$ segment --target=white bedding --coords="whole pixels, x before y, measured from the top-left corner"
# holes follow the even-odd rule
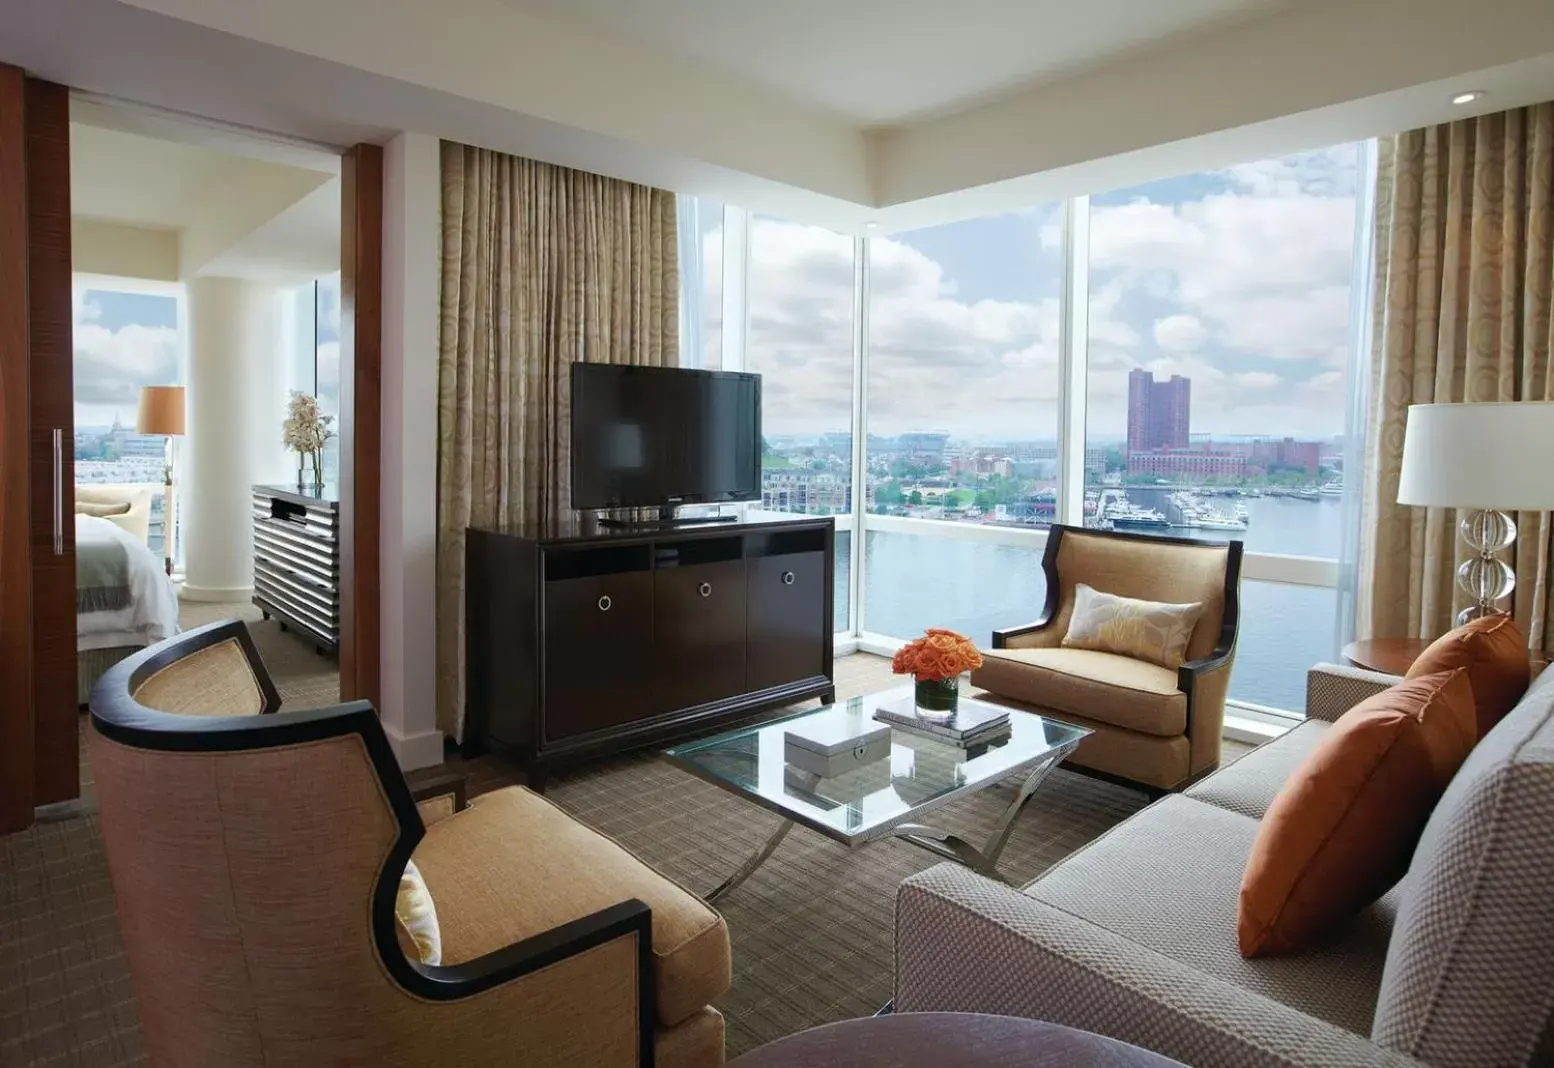
[[[178,604],[175,590],[161,563],[143,542],[106,519],[78,513],[75,517],[77,543],[114,540],[125,545],[128,555],[131,603],[123,609],[78,614],[78,650],[150,645],[178,632]]]

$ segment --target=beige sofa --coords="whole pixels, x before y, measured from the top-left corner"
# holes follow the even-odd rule
[[[1018,890],[952,865],[940,865],[905,881],[897,898],[896,1004],[899,1011],[970,1011],[1028,1016],[1086,1029],[1146,1047],[1200,1068],[1258,1066],[1428,1065],[1455,1068],[1554,1063],[1554,672],[1545,672],[1515,709],[1478,744],[1437,805],[1403,882],[1319,947],[1294,956],[1245,960],[1237,952],[1236,909],[1244,864],[1260,821],[1281,785],[1339,715],[1396,678],[1321,664],[1308,675],[1307,722],[1180,794],[1166,796]]]
[[[75,511],[79,513],[87,511],[82,505],[93,505],[111,508],[117,505],[130,505],[126,513],[102,516],[144,542],[148,540],[151,509],[156,494],[162,491],[163,486],[152,484],[134,484],[116,485],[89,484],[75,486]]]

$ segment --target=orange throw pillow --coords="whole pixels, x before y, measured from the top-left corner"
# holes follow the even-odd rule
[[[1477,710],[1477,737],[1481,738],[1520,701],[1530,683],[1529,653],[1525,637],[1509,615],[1495,615],[1474,620],[1447,633],[1432,643],[1407,672],[1408,679],[1457,668],[1467,668]]]
[[[1376,900],[1405,874],[1417,841],[1435,804],[1476,741],[1473,696],[1466,669],[1408,679],[1362,702],[1342,716],[1283,785],[1261,823],[1248,859],[1239,896],[1238,943],[1243,957],[1296,952]]]

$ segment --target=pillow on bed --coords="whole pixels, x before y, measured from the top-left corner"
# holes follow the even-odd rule
[[[129,514],[132,506],[129,502],[107,503],[102,503],[78,500],[75,505],[75,513],[104,518]]]

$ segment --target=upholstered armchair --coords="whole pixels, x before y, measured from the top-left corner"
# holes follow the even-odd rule
[[[723,1019],[709,1004],[730,985],[727,927],[713,909],[535,794],[514,786],[464,802],[456,782],[436,781],[419,807],[369,703],[286,713],[243,624],[229,621],[193,630],[139,652],[110,669],[92,691],[90,752],[111,876],[151,1062],[170,1065],[717,1065],[723,1061]],[[430,892],[441,940],[441,963],[427,965],[395,915],[400,879],[412,858]]]
[[[1224,710],[1237,633],[1241,542],[1200,542],[1054,525],[1042,560],[1048,589],[1042,617],[1032,624],[994,631],[982,668],[972,673],[972,683],[997,696],[1092,730],[1066,763],[1082,770],[1157,792],[1180,789],[1218,766]],[[1122,597],[1177,604],[1195,602],[1204,605],[1187,646],[1185,662],[1175,670],[1132,657],[1064,646],[1078,583]]]

